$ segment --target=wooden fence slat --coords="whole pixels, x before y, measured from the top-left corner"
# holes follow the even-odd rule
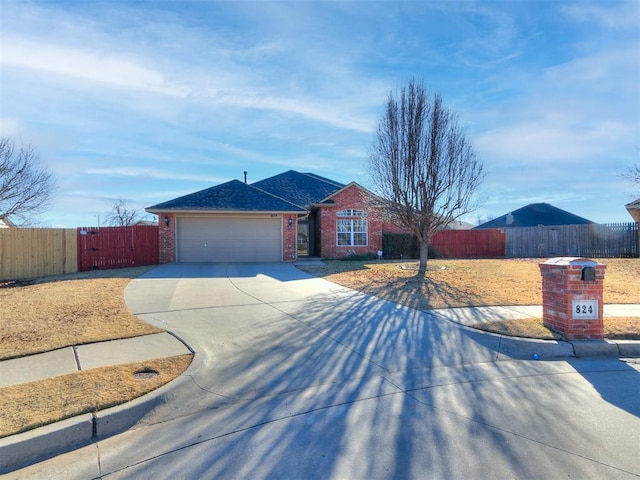
[[[108,269],[157,264],[159,257],[158,226],[129,226],[127,227],[81,227],[77,228],[78,236],[78,246],[79,270]]]
[[[556,226],[546,226],[505,229],[506,235],[506,256],[512,258],[525,258],[530,257],[539,258],[561,256],[578,256],[600,258],[639,257],[639,250],[638,223],[595,224]]]
[[[76,272],[77,268],[76,233],[75,229],[31,228],[0,228],[0,280],[9,280],[30,278]]]
[[[505,236],[504,232],[498,229],[484,229],[480,230],[443,230],[436,233],[433,238],[430,246],[436,251],[438,255],[444,258],[499,258],[505,256]]]

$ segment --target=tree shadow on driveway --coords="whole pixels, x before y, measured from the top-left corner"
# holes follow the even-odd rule
[[[556,406],[571,398],[596,407],[598,403],[589,398],[579,380],[563,381],[573,370],[563,362],[497,362],[498,337],[474,332],[429,314],[343,288],[333,288],[316,295],[274,302],[219,308],[154,313],[147,318],[163,322],[195,348],[199,366],[191,372],[192,384],[174,393],[142,423],[149,426],[101,443],[101,463],[105,472],[118,472],[117,478],[136,478],[148,468],[159,468],[166,477],[233,478],[378,478],[545,477],[540,472],[587,477],[612,475],[612,465],[624,464],[623,454],[583,417],[566,418],[559,429]],[[597,452],[596,462],[584,460],[593,456]]]

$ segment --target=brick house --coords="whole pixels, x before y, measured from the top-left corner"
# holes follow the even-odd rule
[[[375,255],[382,250],[382,235],[385,225],[379,200],[375,195],[355,182],[344,184],[310,173],[290,171],[250,184],[235,180],[148,207],[146,211],[159,216],[160,263],[177,262],[253,262],[294,261],[300,256],[315,256],[325,258],[342,258],[354,255]]]

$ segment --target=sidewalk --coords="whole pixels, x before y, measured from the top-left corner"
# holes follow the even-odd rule
[[[171,334],[165,332],[141,336],[124,339],[67,347],[52,351],[8,360],[0,361],[0,388],[18,384],[42,380],[47,378],[105,366],[138,362],[192,353],[183,343]]]

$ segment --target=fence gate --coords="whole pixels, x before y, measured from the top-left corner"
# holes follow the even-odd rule
[[[83,271],[99,269],[107,269],[158,264],[159,259],[158,236],[158,226],[129,226],[127,227],[78,227],[77,232],[78,256],[78,270]]]

